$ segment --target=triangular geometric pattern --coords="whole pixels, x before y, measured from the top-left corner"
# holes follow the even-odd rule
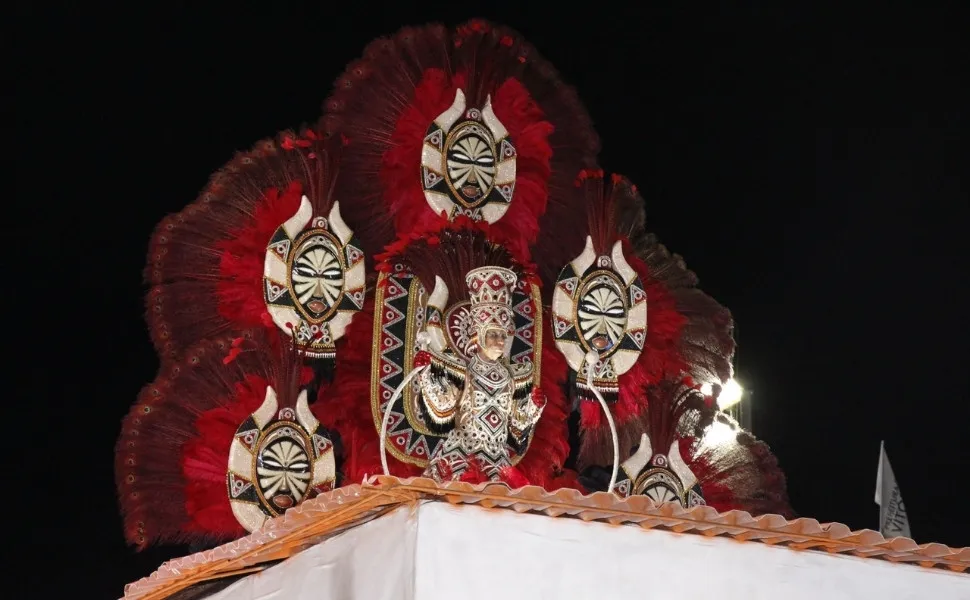
[[[260,433],[258,429],[249,430],[237,433],[235,437],[239,440],[242,445],[252,452]]]
[[[635,284],[631,284],[630,288],[630,299],[631,305],[647,300],[647,296],[644,290]]]
[[[413,275],[397,268],[395,273],[380,277],[375,318],[380,320],[380,331],[375,341],[378,359],[372,368],[377,370],[376,374],[378,382],[377,389],[372,390],[372,406],[378,407],[381,418],[387,409],[387,403],[403,380],[406,361],[414,349],[404,347],[410,319],[411,327],[423,320],[421,303],[408,292],[415,280]],[[404,402],[407,394],[402,394],[388,414],[387,438],[390,450],[422,462],[427,461],[442,438],[419,433],[413,430],[404,413]]]
[[[442,179],[441,175],[431,170],[426,167],[422,168],[424,184],[426,188],[431,188],[438,184]]]
[[[578,277],[571,277],[562,280],[558,282],[558,286],[568,295],[571,297],[574,293],[576,289],[578,282]]]
[[[440,128],[436,128],[433,132],[427,135],[424,140],[425,142],[440,151],[443,149],[443,132]]]
[[[265,280],[266,288],[266,299],[271,302],[274,302],[280,298],[283,294],[287,292],[287,287],[267,279]]]
[[[229,490],[232,498],[236,498],[243,494],[246,490],[252,486],[253,483],[231,472],[229,474]]]
[[[284,239],[272,245],[270,248],[277,256],[285,262],[289,253],[291,245],[291,241],[288,239]]]

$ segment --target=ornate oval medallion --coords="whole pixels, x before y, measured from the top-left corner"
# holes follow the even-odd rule
[[[327,319],[337,307],[343,295],[344,273],[346,268],[338,240],[323,229],[311,229],[296,240],[296,248],[291,257],[290,278],[291,294],[300,313],[308,321],[318,324]]]
[[[658,503],[673,501],[681,503],[683,495],[682,486],[673,474],[663,469],[650,469],[638,476],[632,487],[633,494],[646,496]]]
[[[263,404],[238,428],[230,448],[227,473],[227,490],[234,515],[243,527],[251,532],[259,528],[265,520],[282,514],[288,509],[321,492],[332,489],[336,476],[333,446],[325,431],[309,410],[306,390],[302,391],[296,401],[296,407],[279,409],[276,393],[272,387],[268,386]]]
[[[675,502],[686,508],[705,504],[697,478],[688,466],[681,455],[679,440],[675,439],[671,444],[666,454],[653,452],[649,436],[643,432],[637,451],[622,463],[622,477],[615,489],[621,496],[634,495],[644,495],[658,503]]]
[[[258,493],[263,503],[279,514],[302,501],[306,495],[312,478],[309,442],[306,435],[285,421],[280,421],[264,433],[255,455]]]
[[[341,219],[338,202],[334,204],[328,217],[314,216],[309,200],[304,196],[297,212],[277,229],[268,245],[264,265],[264,300],[274,323],[288,335],[295,335],[309,358],[333,357],[336,342],[342,335],[354,316],[363,306],[365,290],[365,269],[364,256],[350,230]]]
[[[557,346],[577,375],[577,387],[581,390],[593,385],[608,399],[613,399],[618,390],[618,377],[630,369],[640,356],[646,338],[647,320],[647,297],[640,278],[623,257],[621,241],[615,243],[610,254],[597,256],[589,236],[584,251],[562,269],[553,294],[553,332]]]
[[[516,151],[504,126],[493,112],[489,98],[482,109],[467,108],[464,93],[458,89],[453,105],[435,119],[426,132],[421,160],[421,180],[427,202],[436,215],[444,212],[450,219],[460,215],[493,223],[504,215],[513,197],[516,173]]]
[[[575,319],[580,329],[580,340],[586,351],[594,348],[602,358],[608,358],[618,349],[625,333],[628,320],[627,294],[621,281],[613,272],[598,271],[588,277],[577,295]]]
[[[445,143],[446,165],[446,180],[454,198],[466,208],[476,208],[483,203],[491,192],[496,172],[495,150],[491,132],[477,122],[471,121],[460,124],[450,133]]]

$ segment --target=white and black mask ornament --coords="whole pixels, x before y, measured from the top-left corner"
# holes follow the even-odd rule
[[[467,108],[464,93],[459,88],[452,106],[436,118],[427,131],[422,149],[421,170],[422,186],[429,205],[436,214],[445,213],[450,219],[460,215],[493,223],[503,216],[513,198],[516,174],[516,151],[505,128],[494,113],[488,98],[483,108]]]
[[[626,476],[617,483],[615,490],[620,496],[641,495],[649,497],[657,503],[674,502],[685,508],[706,504],[695,476],[681,456],[678,439],[673,441],[667,453],[654,453],[648,435],[643,432],[637,451],[621,464],[622,473]]]
[[[618,387],[618,377],[630,369],[642,352],[647,330],[647,296],[639,277],[623,257],[621,241],[616,242],[610,255],[597,256],[594,250],[592,239],[588,237],[584,251],[561,270],[554,293],[552,306],[555,343],[577,375],[577,387],[594,386],[606,395],[616,394]]]
[[[274,323],[288,335],[294,335],[310,358],[334,357],[336,340],[342,336],[353,317],[363,306],[365,291],[365,268],[364,255],[351,231],[340,217],[339,203],[335,202],[328,217],[314,217],[310,201],[304,196],[296,213],[276,230],[267,248],[264,265],[264,300]]]
[[[279,409],[275,390],[268,385],[263,404],[238,428],[230,448],[227,476],[227,490],[234,515],[243,527],[250,532],[257,530],[267,519],[283,514],[286,510],[319,493],[333,488],[336,473],[333,444],[309,409],[305,390],[300,393],[295,408]]]

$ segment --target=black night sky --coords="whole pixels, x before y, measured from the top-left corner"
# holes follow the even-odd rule
[[[213,171],[258,140],[316,119],[334,79],[373,37],[434,20],[452,25],[477,15],[518,28],[580,93],[602,138],[601,165],[631,178],[646,198],[649,227],[700,276],[702,288],[732,310],[737,324],[739,380],[754,391],[754,433],[771,446],[787,475],[792,505],[800,515],[862,528],[879,528],[873,496],[880,439],[885,439],[917,541],[970,546],[966,472],[970,472],[968,362],[966,99],[969,52],[955,12],[929,8],[813,11],[740,3],[732,9],[608,8],[604,4],[522,3],[514,8],[396,8],[361,2],[225,4],[169,2],[116,10],[84,3],[19,11],[14,80],[18,133],[6,143],[17,160],[16,208],[27,213],[8,225],[12,270],[8,299],[19,285],[34,290],[11,312],[25,364],[13,376],[26,376],[15,402],[7,402],[7,432],[29,422],[41,428],[28,435],[50,458],[10,458],[51,484],[41,503],[15,501],[6,518],[29,524],[28,545],[13,552],[47,574],[39,585],[69,585],[73,597],[110,598],[185,548],[164,548],[137,554],[125,547],[113,484],[113,448],[123,414],[158,366],[142,316],[142,267],[154,223],[192,201]]]

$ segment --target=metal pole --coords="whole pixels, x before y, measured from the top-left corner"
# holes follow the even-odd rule
[[[753,390],[745,388],[741,401],[738,405],[740,407],[738,421],[742,428],[752,434],[752,413],[753,409],[752,402]]]

